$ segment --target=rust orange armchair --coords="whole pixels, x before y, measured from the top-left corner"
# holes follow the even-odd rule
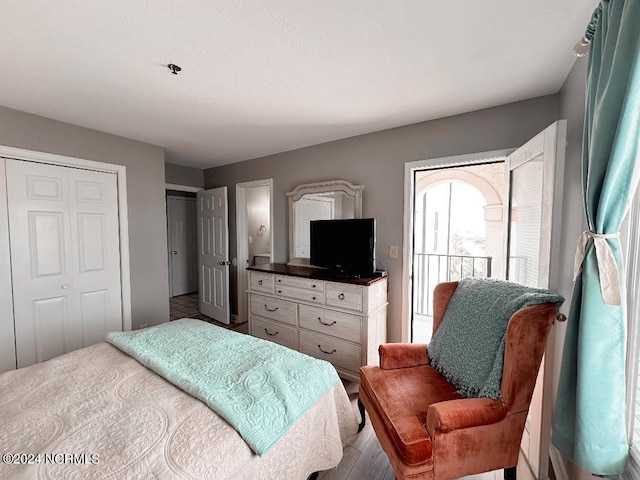
[[[547,303],[519,309],[511,318],[507,328],[500,399],[462,397],[453,385],[431,366],[426,344],[386,344],[379,346],[380,366],[361,366],[359,403],[368,413],[375,432],[393,467],[397,480],[442,480],[504,468],[509,477],[514,477],[522,435],[537,375],[546,346],[547,337],[557,312],[555,304]],[[448,303],[458,285],[458,281],[439,284],[434,291],[434,335],[441,321]]]

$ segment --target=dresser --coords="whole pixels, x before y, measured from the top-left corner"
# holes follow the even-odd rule
[[[272,341],[317,358],[332,362],[341,377],[356,381],[359,377],[359,367],[363,365],[375,365],[378,361],[378,345],[386,342],[387,290],[388,280],[386,276],[375,278],[347,278],[335,277],[321,269],[281,264],[269,264],[248,267],[249,279],[248,301],[249,309],[249,333],[254,336]]]

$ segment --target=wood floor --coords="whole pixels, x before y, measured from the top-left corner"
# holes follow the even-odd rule
[[[388,459],[381,447],[372,428],[368,418],[365,427],[350,443],[345,446],[342,460],[336,468],[331,470],[320,472],[317,480],[394,480],[395,476]],[[502,480],[503,476],[502,471],[496,471],[483,474],[464,477],[465,480]],[[345,382],[345,386],[356,409],[358,384],[354,382]]]

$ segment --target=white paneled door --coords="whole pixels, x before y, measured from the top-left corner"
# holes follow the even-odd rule
[[[524,285],[559,290],[559,244],[562,210],[562,198],[566,121],[562,120],[551,125],[509,156],[506,163],[508,195],[508,201],[505,206],[507,266],[506,278]],[[518,478],[529,480],[547,480],[548,474],[552,401],[551,397],[553,369],[553,348],[548,348],[538,375],[521,446],[523,457],[518,467]],[[553,345],[554,329],[552,329],[547,345]]]
[[[106,332],[122,330],[122,312],[118,212],[117,179],[115,174],[16,160],[6,160],[6,166],[17,364],[18,368],[30,365],[79,348],[103,341]]]
[[[197,192],[197,221],[199,264],[199,305],[201,313],[225,324],[230,324],[229,287],[229,268],[230,264],[228,242],[228,203],[226,186],[212,189]]]

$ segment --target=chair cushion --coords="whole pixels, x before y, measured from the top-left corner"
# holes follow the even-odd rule
[[[428,365],[392,370],[384,370],[371,366],[360,367],[360,389],[374,405],[365,404],[368,410],[375,409],[376,415],[383,420],[385,433],[392,441],[399,457],[408,465],[416,465],[430,460],[432,456],[432,441],[425,427],[428,407],[433,403],[462,398],[453,386],[433,368]],[[378,436],[380,432],[376,429]]]
[[[552,291],[528,287],[511,282],[491,279],[480,279],[469,278],[461,280],[448,304],[441,323],[436,331],[428,348],[431,364],[435,368],[454,384],[460,393],[468,398],[479,397],[499,398],[503,367],[506,332],[511,316],[524,307],[546,303],[554,303],[559,307],[564,301],[563,297]]]

